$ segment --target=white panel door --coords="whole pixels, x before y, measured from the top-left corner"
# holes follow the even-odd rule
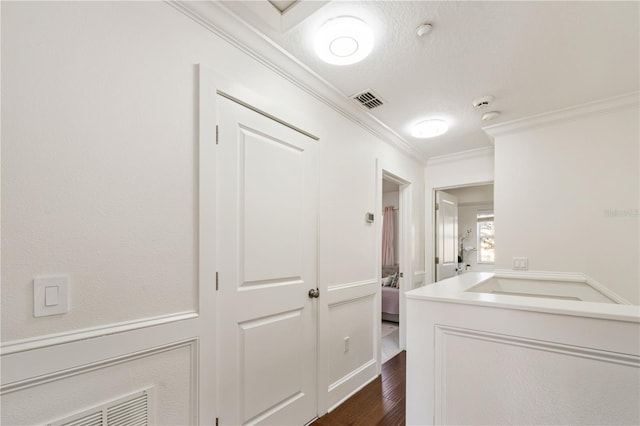
[[[316,288],[316,257],[317,141],[252,110],[219,95],[219,140],[217,162],[218,201],[217,205],[219,290],[217,311],[218,329],[218,404],[220,425],[244,424],[302,425],[316,417],[316,338],[317,302],[308,295],[309,290]]]
[[[436,281],[440,281],[455,275],[458,267],[458,218],[457,197],[442,191],[436,191],[436,254],[437,258],[436,271]]]

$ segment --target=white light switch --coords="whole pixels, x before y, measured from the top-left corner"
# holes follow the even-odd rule
[[[49,286],[45,287],[45,306],[49,307],[50,306],[54,306],[58,305],[59,301],[59,287],[57,286]]]
[[[67,313],[69,309],[69,277],[65,275],[58,276],[38,277],[34,279],[34,316],[37,317]]]

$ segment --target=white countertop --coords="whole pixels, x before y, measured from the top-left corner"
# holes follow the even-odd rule
[[[556,314],[607,319],[620,321],[640,323],[640,306],[567,300],[539,298],[531,297],[472,292],[466,291],[472,287],[494,277],[495,273],[487,272],[466,272],[466,273],[412,290],[405,293],[407,299],[439,302],[478,305],[506,309],[523,310],[552,313]]]

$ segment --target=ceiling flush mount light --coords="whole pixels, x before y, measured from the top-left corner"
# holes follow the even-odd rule
[[[436,137],[443,134],[448,131],[448,125],[446,121],[439,119],[429,119],[420,122],[415,125],[411,131],[411,135],[416,138],[422,138],[420,139]]]
[[[337,65],[349,65],[360,61],[370,54],[373,48],[374,39],[372,31],[365,22],[357,18],[344,16],[332,19],[328,21],[321,27],[314,40],[314,46],[316,54],[324,61],[330,64]]]

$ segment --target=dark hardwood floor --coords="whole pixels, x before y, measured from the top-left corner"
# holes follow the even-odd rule
[[[382,365],[382,374],[330,413],[321,417],[311,424],[311,426],[372,425],[379,425],[394,426],[405,425],[405,401],[406,351],[402,352]]]

